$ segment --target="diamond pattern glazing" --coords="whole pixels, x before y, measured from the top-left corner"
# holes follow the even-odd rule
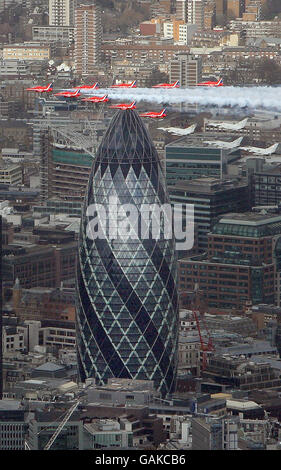
[[[138,114],[132,110],[120,111],[114,116],[99,148],[92,169],[83,207],[79,243],[79,253],[77,271],[77,342],[80,379],[84,380],[89,377],[95,377],[98,383],[103,384],[111,377],[153,380],[158,390],[165,396],[173,390],[175,381],[178,331],[178,300],[176,284],[176,275],[177,271],[174,239],[163,239],[162,226],[159,240],[138,238],[125,241],[119,239],[113,240],[109,238],[92,240],[87,237],[87,228],[90,218],[86,214],[87,209],[92,203],[108,205],[110,196],[118,197],[118,206],[122,204],[134,204],[139,210],[142,204],[165,204],[169,201],[158,155]]]

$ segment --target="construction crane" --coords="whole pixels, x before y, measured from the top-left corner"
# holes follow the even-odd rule
[[[206,369],[207,361],[207,352],[215,350],[214,349],[211,338],[209,335],[208,344],[205,344],[203,340],[200,327],[200,323],[198,317],[198,311],[197,313],[194,309],[193,311],[193,313],[196,323],[198,332],[200,340],[202,355],[202,370],[204,370]]]
[[[59,425],[55,432],[52,436],[51,438],[46,445],[43,450],[49,450],[62,430],[65,425],[72,415],[73,413],[76,409],[80,402],[80,400],[77,400],[68,411],[65,416],[61,423]]]
[[[67,410],[66,415],[64,412],[61,416],[65,415],[65,416],[48,442],[43,449],[44,450],[49,450],[62,430],[65,425],[72,415],[76,409],[77,407],[81,402],[82,401],[78,400]],[[53,426],[58,422],[56,421],[40,430],[37,435],[38,435],[43,431]],[[25,440],[24,445],[24,450],[32,450],[27,440]]]
[[[207,365],[207,353],[215,350],[211,336],[204,319],[203,311],[202,307],[203,303],[200,295],[198,282],[196,283],[194,289],[194,296],[192,302],[192,307],[191,305],[193,315],[195,320],[199,336],[202,354],[202,370],[205,370]],[[208,337],[208,341],[205,345],[201,332],[200,321],[201,319],[202,321]],[[182,294],[187,292],[183,291]],[[200,319],[199,321],[199,317],[200,315]]]

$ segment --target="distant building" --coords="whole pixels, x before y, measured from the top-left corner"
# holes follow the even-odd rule
[[[154,387],[153,381],[145,380],[122,379],[118,378],[112,378],[108,380],[107,385],[99,385],[101,386],[94,385],[88,389],[87,394],[89,403],[93,403],[100,402],[98,403],[124,405],[128,404],[133,405],[149,405],[155,396],[159,396]]]
[[[51,197],[56,197],[66,201],[75,202],[82,202],[87,185],[93,159],[93,157],[78,148],[73,148],[73,146],[59,145],[52,141],[48,130],[43,130],[40,134],[40,154],[41,158],[40,167],[40,182],[42,199],[48,199]]]
[[[0,447],[2,451],[9,450],[24,450],[25,437],[27,430],[28,426],[25,420],[25,408],[21,405],[20,401],[14,400],[0,400]]]
[[[208,243],[207,234],[211,231],[219,216],[230,211],[244,211],[249,210],[251,206],[250,201],[250,190],[248,181],[245,179],[219,179],[211,177],[203,177],[185,181],[180,181],[174,185],[168,186],[171,202],[173,204],[192,204],[194,207],[194,221],[197,225],[198,229],[198,247],[200,251],[206,251],[208,247]]]
[[[5,184],[13,186],[21,185],[23,182],[23,173],[21,165],[18,164],[5,162],[1,159],[0,160],[0,184]]]
[[[13,309],[17,317],[22,321],[29,320],[43,321],[44,320],[62,320],[70,322],[75,322],[75,293],[70,289],[58,288],[54,289],[50,288],[35,287],[28,289],[23,289],[20,285],[19,280],[15,284],[13,291]]]
[[[245,9],[245,0],[227,0],[227,9],[226,13],[229,20],[234,19],[241,18],[243,13]]]
[[[252,213],[238,213],[224,215],[208,234],[208,253],[204,255],[180,260],[179,265],[181,276],[181,288],[188,291],[193,290],[196,282],[205,292],[207,297],[208,311],[212,313],[225,313],[245,311],[246,307],[251,304],[266,303],[280,305],[280,251],[281,217],[270,214]]]
[[[49,0],[49,26],[73,26],[74,20],[74,9],[76,0]]]
[[[90,5],[86,5],[80,4],[75,11],[75,69],[76,75],[84,76],[93,74],[95,67],[100,64],[101,58],[101,45],[102,37],[101,14],[100,6],[94,3]]]
[[[179,80],[181,87],[187,87],[196,86],[202,79],[202,58],[195,58],[194,56],[187,54],[178,54],[174,59],[170,61],[170,82],[172,83]]]
[[[111,419],[96,419],[84,424],[84,444],[83,446],[84,450],[103,449],[116,449],[129,448],[133,447],[133,434],[132,430],[127,430],[125,425],[121,422]]]
[[[237,148],[223,149],[219,141],[224,141],[226,146],[237,139],[237,135],[227,134],[223,136],[216,133],[211,134],[203,133],[198,133],[182,137],[170,143],[165,147],[166,155],[166,176],[168,185],[174,185],[179,182],[189,180],[203,176],[218,178],[223,178],[227,173],[227,165],[239,159],[240,157],[240,150]],[[205,140],[213,142],[213,145],[207,144]]]
[[[6,288],[10,288],[14,286],[16,279],[18,278],[22,287],[28,288],[40,286],[43,287],[60,287],[61,281],[73,278],[73,268],[75,265],[75,260],[77,248],[77,243],[73,241],[67,243],[55,245],[48,244],[44,246],[38,246],[25,247],[9,245],[4,248],[2,261],[4,282]]]
[[[203,0],[187,0],[187,22],[190,23],[195,24],[197,25],[199,29],[204,29],[204,19],[205,5],[205,1]]]
[[[238,446],[238,428],[237,424],[234,420],[224,419],[198,418],[197,417],[192,419],[192,450],[237,450]]]
[[[23,43],[21,44],[11,44],[3,46],[3,60],[9,60],[14,59],[12,60],[31,61],[41,61],[50,59],[50,47],[41,45],[38,43]]]
[[[279,387],[281,384],[280,373],[274,370],[270,364],[266,362],[266,359],[260,359],[255,362],[245,358],[237,357],[233,358],[229,355],[214,354],[214,356],[209,358],[206,370],[204,372],[205,376],[220,384],[226,384],[238,390],[243,390],[248,391],[252,390]],[[260,417],[261,408],[259,406],[258,417]]]
[[[29,421],[28,437],[27,438],[28,444],[31,450],[43,450],[55,432],[61,421],[61,415],[67,411],[66,406],[64,409],[52,410],[48,412],[36,409],[34,418]],[[66,423],[53,444],[50,450],[83,450],[83,424],[79,416],[79,412],[75,411]]]
[[[33,26],[32,31],[32,37],[34,41],[42,41],[55,42],[68,46],[74,41],[74,26],[67,26],[55,25],[53,26]]]

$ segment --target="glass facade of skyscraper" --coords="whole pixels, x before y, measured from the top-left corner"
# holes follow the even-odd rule
[[[87,209],[93,204],[99,204],[108,209],[112,197],[116,200],[116,209],[119,215],[124,204],[133,204],[140,214],[142,204],[154,204],[161,205],[169,203],[166,187],[158,155],[138,114],[132,110],[120,111],[114,116],[97,153],[91,173],[82,213],[77,274],[77,290],[78,294],[77,315],[77,339],[80,376],[82,381],[89,377],[95,377],[98,384],[104,384],[110,376],[144,380],[153,380],[157,389],[165,396],[173,390],[175,383],[177,359],[178,319],[178,301],[176,281],[176,255],[174,238],[166,239],[163,235],[164,227],[160,226],[160,237],[155,239],[151,236],[143,238],[140,233],[126,240],[121,237],[114,239],[107,232],[104,237],[94,239],[90,226],[91,216],[87,215]]]

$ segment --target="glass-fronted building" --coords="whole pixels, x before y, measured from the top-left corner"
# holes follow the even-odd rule
[[[99,219],[98,213],[94,211],[92,216],[87,214],[87,208],[93,204],[100,204],[107,212],[113,197],[116,202],[117,226],[122,218],[120,214],[124,208],[123,204],[132,204],[140,214],[142,204],[167,204],[169,200],[159,158],[145,127],[137,113],[131,110],[120,111],[114,116],[99,148],[92,168],[82,213],[77,274],[78,303],[77,308],[77,337],[79,369],[81,381],[94,376],[98,384],[105,384],[108,378],[116,377],[143,380],[153,380],[156,387],[164,396],[173,391],[176,373],[178,332],[178,301],[176,281],[177,265],[174,238],[165,239],[163,223],[160,227],[160,237],[153,239],[149,225],[146,238],[137,230],[127,238],[122,236],[114,237],[105,229],[104,237],[95,238],[92,222],[95,218],[101,224],[109,221]]]
[[[240,158],[240,150],[237,148],[223,148],[220,142],[224,141],[225,145],[231,146],[233,141],[238,137],[231,134],[227,134],[223,136],[211,133],[197,133],[199,134],[182,137],[170,143],[165,147],[166,173],[167,184],[170,186],[177,184],[179,182],[201,177],[205,176],[217,178],[223,178],[227,171],[227,164],[231,163]]]

